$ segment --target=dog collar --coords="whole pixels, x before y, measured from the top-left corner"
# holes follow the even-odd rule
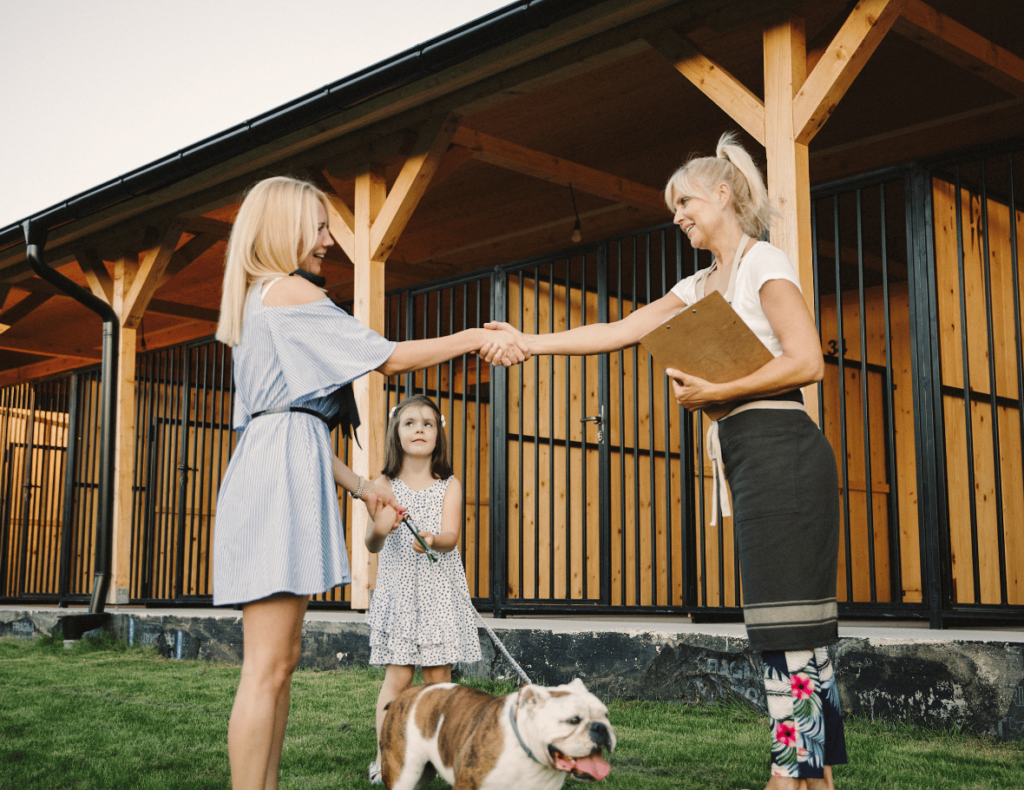
[[[545,762],[540,762],[524,742],[518,729],[515,713],[518,711],[518,699],[515,708],[509,707],[509,713],[510,723],[513,731],[516,736],[519,743],[529,757],[539,764],[546,767],[551,767]]]

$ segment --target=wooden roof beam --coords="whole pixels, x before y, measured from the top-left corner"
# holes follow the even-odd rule
[[[329,232],[335,241],[350,261],[354,261],[355,252],[354,213],[341,197],[335,194],[326,193],[328,198],[328,220]]]
[[[95,250],[91,248],[77,251],[75,255],[78,264],[92,293],[108,304],[112,304],[113,294],[113,281],[104,263]]]
[[[371,258],[375,260],[385,260],[394,247],[429,185],[432,178],[459,127],[460,117],[451,113],[428,120],[418,139],[373,223],[370,236]]]
[[[31,293],[23,299],[0,315],[0,323],[5,327],[1,331],[5,331],[26,317],[51,298],[51,294],[39,293]]]
[[[94,359],[83,360],[82,358],[70,356],[60,356],[58,357],[50,357],[43,361],[5,370],[0,375],[0,387],[4,387],[50,376],[95,363]]]
[[[221,236],[217,234],[199,234],[184,244],[174,252],[163,273],[158,284],[158,288],[167,282],[186,268],[205,252],[221,240]]]
[[[83,360],[86,364],[102,359],[101,349],[78,346],[70,348],[68,343],[62,342],[60,349],[56,349],[35,340],[23,338],[13,339],[6,339],[4,335],[0,335],[0,350],[5,350],[50,357],[63,357]]]
[[[893,31],[915,42],[932,52],[1018,97],[1024,98],[1024,60],[932,8],[920,0],[907,0],[900,17],[893,26]]]
[[[898,18],[907,0],[860,0],[794,98],[793,104],[794,124],[797,142],[805,145],[809,143],[828,119],[841,99]]]
[[[162,235],[160,243],[147,251],[131,284],[130,288],[125,295],[120,315],[122,326],[130,328],[137,327],[145,311],[162,281],[163,276],[175,252],[185,226],[185,220],[178,219],[171,222]]]
[[[570,184],[580,191],[616,202],[649,210],[666,211],[662,190],[650,187],[497,138],[471,129],[459,128],[453,139],[453,143],[471,150],[475,159],[517,172],[566,186]]]
[[[761,145],[765,145],[765,118],[764,105],[761,99],[725,69],[701,53],[691,41],[668,28],[647,36],[647,42],[682,74],[725,112]]]

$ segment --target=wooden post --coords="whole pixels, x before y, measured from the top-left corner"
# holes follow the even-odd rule
[[[794,97],[805,81],[807,64],[805,32],[803,20],[793,15],[783,20],[767,25],[764,34],[765,109],[765,142],[767,166],[767,183],[771,204],[778,214],[772,228],[772,243],[787,253],[797,269],[804,298],[813,316],[814,306],[814,282],[808,144],[798,142],[798,132],[794,124]],[[818,414],[817,386],[807,386],[803,391],[807,411],[816,422]]]
[[[116,419],[113,524],[111,551],[111,580],[107,603],[112,604],[127,603],[130,597],[131,562],[131,535],[132,495],[134,469],[136,342],[136,329],[122,325],[126,301],[138,272],[138,260],[136,255],[126,255],[115,262],[113,282],[113,308],[121,319],[118,350],[116,392]]]
[[[107,602],[112,604],[127,603],[130,597],[131,574],[132,502],[133,495],[135,448],[136,363],[137,329],[145,310],[159,286],[176,250],[184,228],[183,221],[175,220],[162,233],[159,244],[146,252],[141,262],[136,254],[126,255],[115,263],[112,306],[120,320],[116,411],[115,464],[111,583]],[[96,282],[89,281],[93,290],[103,290],[102,264],[90,260]]]
[[[354,316],[370,329],[384,334],[385,254],[374,258],[372,246],[373,225],[386,201],[386,186],[383,168],[370,164],[356,176],[353,219],[354,283]],[[386,423],[386,401],[381,373],[371,372],[352,383],[361,422],[358,432],[359,441],[353,449],[352,459],[354,471],[374,479],[383,467],[384,434]],[[363,540],[369,516],[365,508],[357,503],[352,510],[353,535],[351,549],[352,588],[351,605],[352,609],[364,610],[369,607],[369,589],[375,577],[377,557],[367,551]]]

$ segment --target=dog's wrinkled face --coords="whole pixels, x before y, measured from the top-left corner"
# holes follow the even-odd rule
[[[577,678],[568,684],[556,687],[527,686],[520,692],[517,720],[524,739],[538,760],[546,758],[551,768],[569,773],[576,778],[586,781],[602,779],[609,773],[610,767],[602,757],[602,748],[614,751],[616,741],[615,735],[609,722],[607,708],[599,699],[588,691],[581,680]]]

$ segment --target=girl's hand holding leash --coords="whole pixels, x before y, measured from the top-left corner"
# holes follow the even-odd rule
[[[408,513],[404,513],[401,518],[412,533],[416,540],[413,545],[413,550],[417,553],[427,555],[431,562],[437,562],[439,558],[437,554],[432,548],[435,536],[434,534],[427,531],[417,531]]]

